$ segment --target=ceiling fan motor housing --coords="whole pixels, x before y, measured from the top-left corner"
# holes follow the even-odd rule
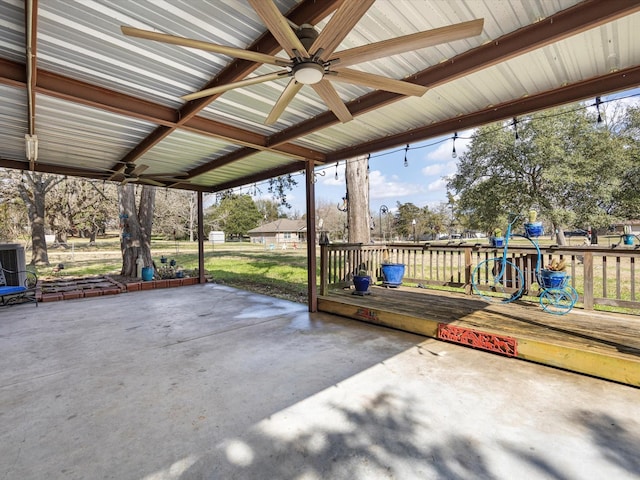
[[[304,84],[315,84],[321,81],[324,75],[324,68],[321,59],[313,57],[313,58],[299,58],[294,59],[294,64],[292,68],[294,78],[298,82]],[[309,54],[312,55],[310,50],[318,35],[318,33],[312,25],[306,24],[302,24],[296,31],[296,35]]]
[[[300,41],[307,51],[311,54],[310,49],[318,36],[318,32],[312,25],[308,24],[303,24],[295,31],[296,35]]]

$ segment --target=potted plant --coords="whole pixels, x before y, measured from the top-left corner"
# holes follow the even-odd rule
[[[353,277],[353,281],[355,288],[354,294],[361,295],[365,295],[370,294],[369,287],[371,282],[371,278],[366,270],[362,269]]]
[[[524,224],[526,236],[529,237],[538,237],[544,233],[542,222],[535,221],[537,220],[537,211],[532,209],[528,211],[528,221]]]
[[[388,287],[396,287],[401,285],[405,270],[405,265],[400,263],[392,263],[387,261],[382,263],[381,268],[383,276],[383,286]]]
[[[541,288],[562,288],[567,280],[566,266],[566,262],[564,259],[560,260],[554,259],[545,268],[541,270]]]
[[[493,247],[503,247],[504,245],[504,238],[502,235],[502,230],[499,228],[495,228],[493,234],[490,238],[490,245]]]

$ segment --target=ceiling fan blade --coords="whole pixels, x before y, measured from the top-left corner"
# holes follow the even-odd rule
[[[264,123],[268,125],[275,123],[288,105],[303,86],[303,84],[297,82],[292,78],[281,94]]]
[[[250,4],[263,21],[271,33],[281,46],[291,58],[296,56],[294,50],[297,50],[302,57],[309,57],[308,52],[296,35],[286,18],[282,15],[275,4],[272,0],[249,0]]]
[[[139,175],[139,177],[144,178],[169,178],[173,179],[178,178],[186,178],[188,177],[188,173],[180,172],[170,172],[168,173],[161,173],[147,174]]]
[[[287,70],[282,70],[280,71],[248,78],[239,81],[217,86],[182,96],[181,98],[188,101],[201,98],[219,93],[223,93],[230,90],[247,86],[266,82],[279,79],[287,76],[291,76],[291,72]]]
[[[347,107],[339,96],[334,87],[327,81],[323,79],[318,83],[311,85],[316,92],[322,99],[329,108],[341,122],[345,123],[352,120],[353,118]]]
[[[139,178],[138,180],[139,182],[155,186],[164,187],[166,186],[166,184],[149,178]]]
[[[141,165],[136,165],[134,169],[130,173],[129,175],[135,177],[136,177],[143,172],[149,168],[149,166],[148,165],[140,164]]]
[[[233,47],[219,45],[208,42],[185,38],[167,34],[145,30],[127,26],[121,26],[122,33],[128,36],[133,37],[157,41],[165,43],[188,47],[226,55],[232,57],[251,61],[255,62],[282,66],[288,64],[290,60]]]
[[[335,53],[334,57],[339,58],[339,66],[344,67],[364,62],[444,43],[479,35],[483,30],[484,18],[470,21],[390,39],[341,51]]]
[[[402,95],[413,96],[421,96],[425,94],[428,88],[424,86],[415,84],[378,75],[350,69],[336,69],[333,74],[325,75],[325,79],[334,82],[344,82],[363,86],[385,91],[397,93]]]
[[[320,33],[311,47],[310,52],[314,53],[321,49],[323,49],[322,58],[327,58],[331,55],[375,1],[376,0],[360,0],[353,2],[345,1],[340,6]]]

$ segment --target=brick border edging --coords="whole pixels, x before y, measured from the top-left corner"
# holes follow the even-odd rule
[[[119,282],[109,276],[103,277],[114,286],[110,287],[97,289],[80,289],[63,292],[52,292],[42,293],[40,280],[36,287],[36,298],[38,302],[48,302],[82,298],[88,298],[106,295],[111,295],[160,288],[171,288],[198,284],[198,277],[189,277],[173,279],[145,281],[137,281],[125,283]]]

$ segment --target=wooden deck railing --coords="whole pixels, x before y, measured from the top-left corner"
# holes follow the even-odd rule
[[[374,280],[382,280],[381,266],[383,262],[401,263],[405,265],[405,273],[403,283],[424,286],[445,287],[472,295],[471,276],[474,267],[483,260],[503,255],[502,250],[479,244],[468,242],[436,242],[425,244],[379,244],[369,245],[338,243],[321,246],[320,266],[321,270],[320,294],[326,294],[330,288],[342,288],[350,285],[354,274],[364,268]],[[588,310],[601,306],[611,306],[629,309],[640,315],[640,270],[637,265],[640,258],[640,248],[623,246],[614,247],[598,246],[541,246],[544,266],[554,258],[567,260],[571,284],[580,295],[578,306]],[[522,246],[511,243],[509,247],[509,259],[525,272],[525,287],[530,287],[535,280],[533,274],[536,261],[536,252],[534,246]]]

